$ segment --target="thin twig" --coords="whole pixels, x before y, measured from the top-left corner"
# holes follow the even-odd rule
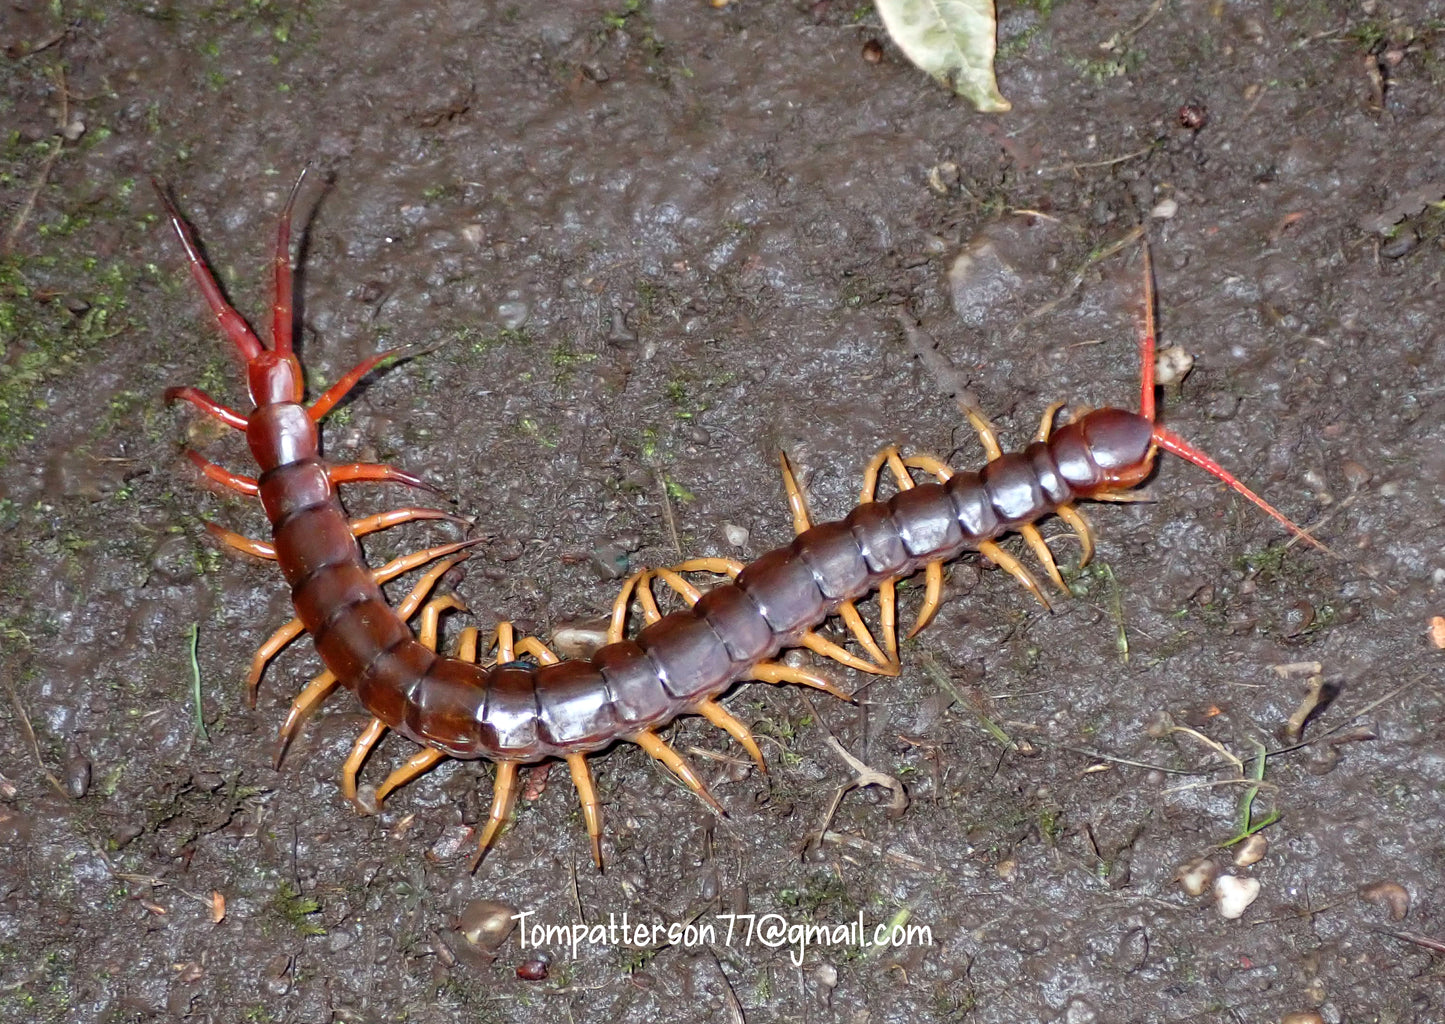
[[[1437,953],[1445,954],[1445,941],[1412,932],[1375,927],[1371,930],[1384,935],[1425,948]]]
[[[662,497],[662,508],[665,524],[668,530],[672,544],[679,560],[684,558],[666,479],[658,466],[653,465],[653,472]]]
[[[1165,0],[1156,0],[1150,9],[1141,20],[1129,28],[1117,33],[1099,45],[1100,49],[1107,52],[1113,52],[1121,49],[1128,43],[1161,12]]]
[[[1081,284],[1090,267],[1110,257],[1143,237],[1144,228],[1141,224],[1135,227],[1116,240],[1089,254],[1072,275],[1069,283],[1060,295],[1023,315],[1015,329],[1020,329],[1024,323],[1046,315],[1068,300]]]
[[[4,683],[17,714],[23,731],[27,739],[38,767],[45,777],[57,792],[68,801],[71,799],[70,794],[58,779],[46,766],[42,758],[37,739],[29,717],[17,692],[8,677]]]
[[[1036,174],[1051,174],[1057,172],[1106,167],[1133,160],[1148,154],[1153,150],[1154,146],[1150,144],[1135,151],[1116,157],[1099,161],[1074,163],[1038,168]]]
[[[68,87],[63,67],[57,71],[60,100],[60,110],[58,116],[58,131],[50,151],[43,160],[34,184],[16,213],[6,234],[0,253],[9,254],[30,216],[54,166],[64,148],[65,142],[64,132],[69,123]]]

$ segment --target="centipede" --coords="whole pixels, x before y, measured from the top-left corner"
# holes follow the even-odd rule
[[[1049,407],[1033,440],[1017,452],[1004,452],[992,425],[975,409],[967,412],[988,457],[979,470],[955,470],[938,458],[886,448],[867,463],[859,503],[841,519],[814,523],[786,455],[780,460],[795,531],[794,539],[746,564],[726,558],[697,558],[631,575],[613,602],[606,640],[590,657],[561,660],[544,643],[501,621],[484,644],[475,625],[461,629],[451,655],[438,650],[441,615],[464,607],[454,595],[433,596],[438,582],[478,541],[466,539],[430,547],[371,570],[357,538],[410,521],[465,519],[439,508],[407,507],[359,519],[349,519],[338,494],[341,485],[371,482],[436,490],[421,478],[389,465],[329,462],[321,453],[320,423],[366,376],[404,353],[395,349],[365,359],[307,405],[302,364],[295,353],[291,221],[306,172],[301,172],[280,214],[273,257],[274,294],[269,348],[228,302],[167,186],[153,183],[191,275],[219,329],[244,363],[251,410],[243,415],[195,387],[172,387],[164,395],[244,434],[258,472],[240,475],[187,448],[186,456],[206,480],[259,502],[272,530],[266,541],[207,524],[217,541],[278,565],[289,587],[296,616],[260,646],[251,661],[245,689],[252,705],[265,668],[290,641],[308,633],[324,668],[291,703],[276,743],[276,767],[304,721],[337,689],[349,690],[369,718],[340,769],[344,797],[373,812],[390,793],[448,758],[494,763],[492,800],[471,865],[474,871],[512,817],[520,767],[553,760],[566,762],[579,799],[594,861],[603,868],[603,816],[589,758],[621,742],[635,745],[662,764],[713,810],[723,812],[696,769],[659,733],[680,716],[699,715],[731,736],[766,773],[767,767],[753,732],[719,701],[739,681],[804,685],[848,699],[826,674],[778,660],[781,651],[799,647],[856,670],[886,676],[899,675],[898,582],[923,573],[923,596],[908,636],[927,626],[941,603],[944,565],[971,550],[1000,567],[1046,606],[1050,603],[1035,574],[999,542],[1018,533],[1055,586],[1069,593],[1038,522],[1055,515],[1079,538],[1081,566],[1093,556],[1093,534],[1078,502],[1128,500],[1153,472],[1158,451],[1169,451],[1216,477],[1308,544],[1324,546],[1210,457],[1158,422],[1155,395],[1155,296],[1148,247],[1144,246],[1139,410],[1097,407],[1055,426],[1062,403]],[[368,803],[358,796],[358,774],[373,748],[388,731],[403,736],[419,749],[377,786]],[[423,567],[426,571],[397,606],[389,605],[381,584]],[[819,631],[835,615],[855,640],[857,653]],[[664,614],[653,591],[655,584],[675,590],[682,608]],[[876,626],[865,624],[856,602],[877,593]],[[717,582],[704,590],[684,573],[713,573]],[[642,628],[627,636],[633,604],[641,608]],[[892,494],[879,496],[885,472],[893,478]]]

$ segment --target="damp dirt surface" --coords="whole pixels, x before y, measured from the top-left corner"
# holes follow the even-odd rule
[[[1437,1022],[1445,1018],[1445,657],[1428,632],[1445,607],[1445,370],[1442,225],[1445,55],[1441,3],[1004,2],[998,71],[1011,113],[981,116],[902,61],[867,4],[805,3],[128,3],[10,0],[1,14],[0,639],[0,1021],[1218,1021]],[[565,766],[529,783],[514,823],[474,874],[467,867],[490,800],[490,765],[447,761],[363,816],[338,792],[339,767],[368,718],[344,692],[308,721],[278,772],[271,754],[289,703],[319,666],[304,640],[270,665],[253,709],[241,686],[251,654],[290,614],[275,567],[218,549],[203,523],[263,534],[255,502],[200,487],[185,448],[247,473],[245,444],[162,394],[192,384],[245,408],[239,366],[201,304],[147,177],[167,182],[240,311],[267,331],[274,227],[294,177],[310,162],[298,209],[300,347],[314,395],[362,359],[396,345],[427,351],[372,377],[324,429],[330,459],[392,462],[440,487],[484,542],[441,584],[467,603],[443,632],[510,619],[540,638],[605,617],[624,573],[697,555],[754,558],[792,536],[777,461],[787,451],[820,519],[847,513],[870,455],[890,444],[976,468],[984,455],[958,404],[971,396],[1018,448],[1050,402],[1137,407],[1142,224],[1154,256],[1160,340],[1193,356],[1192,373],[1159,389],[1164,419],[1329,545],[1316,551],[1194,466],[1162,456],[1145,503],[1089,505],[1098,548],[1089,568],[1057,518],[1043,523],[1073,594],[1050,593],[1053,612],[973,554],[949,564],[938,618],[905,647],[896,680],[825,667],[857,702],[757,682],[735,686],[724,705],[760,737],[766,776],[721,731],[692,716],[662,734],[695,764],[727,814],[719,816],[628,743],[591,758],[607,827],[598,873]],[[460,535],[455,526],[412,524],[365,540],[371,565]],[[1234,891],[1258,895],[1234,921],[1176,877],[1203,857]],[[346,501],[358,516],[418,500],[395,487],[351,486]],[[364,766],[369,787],[416,751],[391,736]],[[1235,840],[1251,830],[1268,842],[1261,860],[1237,868]],[[1291,739],[1314,676],[1328,698]],[[899,590],[905,617],[918,608],[921,578]],[[877,925],[902,927],[897,945],[871,945]],[[530,916],[498,945],[497,919]]]

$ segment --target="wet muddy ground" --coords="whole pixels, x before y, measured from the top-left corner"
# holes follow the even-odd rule
[[[642,2],[544,4],[84,3],[12,0],[4,9],[0,402],[0,638],[6,691],[0,705],[0,1019],[7,1021],[904,1020],[1071,1021],[1445,1020],[1445,691],[1429,619],[1445,612],[1441,148],[1445,133],[1440,3],[1004,2],[999,73],[1012,113],[978,116],[901,61],[866,4]],[[393,461],[438,483],[487,540],[450,582],[482,626],[508,616],[540,635],[605,614],[621,571],[701,553],[752,558],[789,537],[776,453],[800,465],[819,516],[845,514],[868,456],[891,442],[974,466],[983,457],[953,398],[966,387],[1016,444],[1052,400],[1134,407],[1142,222],[1154,251],[1162,342],[1193,354],[1193,373],[1161,391],[1166,420],[1330,545],[1313,551],[1193,466],[1164,458],[1146,503],[1092,507],[1100,550],[1049,615],[1008,577],[967,556],[950,566],[943,613],[905,652],[899,680],[836,673],[858,704],[761,684],[738,686],[726,703],[760,735],[772,772],[759,775],[718,730],[688,718],[667,735],[700,766],[728,814],[720,819],[630,745],[593,760],[607,819],[605,874],[594,871],[572,788],[560,769],[473,876],[465,869],[490,789],[490,767],[448,762],[362,817],[337,792],[338,765],[366,719],[343,694],[311,722],[277,773],[271,738],[317,661],[303,643],[276,661],[252,710],[239,685],[251,652],[289,613],[273,567],[216,550],[201,522],[263,530],[253,504],[198,488],[183,445],[246,472],[244,445],[160,400],[166,386],[195,383],[240,404],[239,370],[196,298],[146,176],[169,181],[237,306],[266,324],[268,247],[291,180],[306,161],[303,352],[315,393],[365,356],[398,344],[436,349],[378,376],[326,428],[332,459]],[[467,938],[490,900],[530,914],[529,925],[691,923],[694,932],[633,947],[612,934],[526,947],[515,932],[491,954]],[[770,947],[741,914],[788,926],[926,926],[895,949],[839,933]],[[1175,879],[1202,856],[1258,898],[1234,921]],[[372,565],[455,532],[418,526],[369,539]],[[1310,688],[1310,662],[1334,696],[1293,746],[1281,736]],[[834,796],[857,775],[829,741],[908,790],[902,812],[878,786]],[[1244,868],[1220,844],[1256,827],[1269,848]],[[366,766],[371,785],[412,751],[393,739]],[[392,489],[352,488],[355,512],[395,505]],[[916,319],[939,348],[921,360],[902,327]],[[189,656],[196,629],[201,736]]]

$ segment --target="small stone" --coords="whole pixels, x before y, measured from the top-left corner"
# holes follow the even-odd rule
[[[603,582],[620,579],[627,574],[629,566],[628,552],[615,542],[598,546],[591,554],[591,564]]]
[[[750,532],[747,528],[731,523],[724,523],[723,530],[725,538],[730,545],[737,548],[745,548],[750,538]]]
[[[1266,855],[1268,848],[1268,841],[1266,837],[1258,832],[1244,840],[1239,846],[1234,859],[1234,866],[1239,867],[1249,866],[1259,861]]]
[[[1282,632],[1285,637],[1292,639],[1307,633],[1315,621],[1316,613],[1313,605],[1305,599],[1300,599],[1294,603],[1286,613],[1282,625]]]
[[[1214,893],[1219,914],[1224,920],[1234,920],[1240,918],[1248,907],[1257,899],[1261,889],[1261,883],[1255,878],[1242,878],[1232,875],[1222,875],[1215,881]]]
[[[1156,352],[1156,383],[1161,386],[1168,386],[1182,381],[1191,371],[1194,365],[1194,357],[1181,346],[1171,346]]]
[[[474,899],[464,907],[457,921],[456,927],[464,939],[472,946],[492,953],[501,946],[515,928],[517,911],[512,905],[503,902],[485,899]]]
[[[1198,859],[1182,868],[1176,874],[1176,879],[1188,895],[1197,897],[1206,892],[1217,875],[1217,865],[1208,857]]]
[[[1179,207],[1179,203],[1173,197],[1168,197],[1157,203],[1150,211],[1150,216],[1157,219],[1171,219],[1177,214]]]
[[[1419,244],[1419,236],[1412,228],[1406,227],[1399,231],[1393,238],[1383,244],[1380,249],[1380,256],[1389,259],[1397,259],[1401,258],[1413,250]]]
[[[519,330],[526,322],[530,314],[529,304],[519,299],[501,302],[497,307],[497,315],[504,328],[512,331]]]
[[[1352,490],[1358,489],[1368,483],[1372,475],[1367,467],[1354,460],[1345,460],[1341,465],[1341,472]]]
[[[424,856],[433,863],[445,863],[456,857],[465,846],[469,845],[473,837],[473,829],[466,825],[458,823],[446,827],[436,841],[425,851]]]
[[[1281,1018],[1281,1024],[1324,1024],[1324,1018],[1319,1012],[1312,1010],[1305,1011],[1293,1011],[1285,1013]]]
[[[291,986],[292,959],[289,955],[282,954],[274,957],[268,962],[261,975],[261,982],[263,990],[268,994],[274,996],[283,996],[290,992]]]
[[[862,46],[861,56],[864,61],[871,64],[878,64],[882,61],[884,54],[884,50],[882,44],[876,39],[870,39]]]
[[[88,791],[92,776],[91,763],[75,742],[70,744],[64,768],[65,789],[73,799],[82,799]]]
[[[959,165],[951,161],[945,161],[930,168],[927,176],[928,184],[931,190],[940,195],[946,195],[960,184],[961,176]]]
[[[1401,921],[1408,915],[1410,901],[1409,895],[1403,886],[1393,881],[1384,880],[1360,888],[1360,898],[1368,902],[1387,908],[1392,921]]]

